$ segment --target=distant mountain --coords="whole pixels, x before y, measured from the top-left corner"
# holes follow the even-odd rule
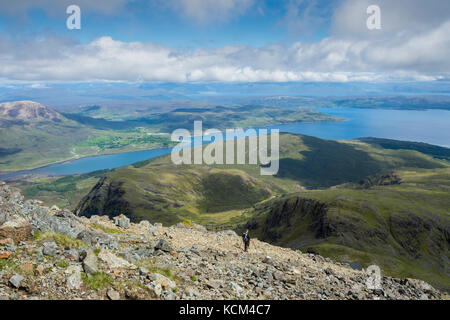
[[[0,104],[0,170],[8,170],[27,169],[44,165],[61,160],[66,160],[74,158],[73,147],[93,134],[93,130],[81,124],[66,118],[61,114],[54,110],[42,104],[32,101],[17,101],[15,102],[8,102]]]
[[[39,103],[32,101],[16,101],[14,102],[8,102],[0,104],[0,118],[6,120],[11,120],[15,121],[19,120],[27,122],[48,121],[54,121],[59,122],[63,120],[64,116],[52,109]]]

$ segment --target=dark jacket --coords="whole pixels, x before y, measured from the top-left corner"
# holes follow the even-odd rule
[[[250,242],[250,235],[247,233],[243,233],[242,237],[244,242]]]

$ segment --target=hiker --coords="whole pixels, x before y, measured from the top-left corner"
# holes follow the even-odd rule
[[[243,232],[243,236],[242,236],[244,244],[244,248],[245,252],[247,252],[250,242],[249,230],[247,228],[244,234]]]

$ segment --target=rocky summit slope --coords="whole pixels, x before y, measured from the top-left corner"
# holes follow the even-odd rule
[[[349,265],[340,263],[318,256],[278,247],[253,239],[248,253],[243,252],[241,240],[233,231],[210,232],[201,226],[187,222],[168,227],[143,221],[138,224],[131,223],[125,216],[118,216],[111,219],[107,216],[78,217],[68,211],[43,206],[39,201],[25,200],[18,190],[0,183],[0,297],[4,299],[233,299],[440,299],[447,297],[423,281],[412,279],[398,279],[382,276],[380,289],[368,289],[367,282],[371,277],[368,273],[351,269]]]
[[[63,117],[62,115],[52,109],[41,104],[33,101],[17,101],[13,102],[0,103],[0,117],[4,119],[17,120],[21,120],[30,122],[35,121],[51,121],[57,119],[61,120]]]

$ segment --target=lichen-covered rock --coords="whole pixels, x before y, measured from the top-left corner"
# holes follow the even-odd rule
[[[130,226],[130,219],[123,215],[119,215],[119,216],[114,217],[114,221],[115,225],[125,229],[128,229]]]
[[[14,240],[16,242],[29,239],[33,237],[32,228],[31,224],[25,219],[19,216],[16,216],[3,223],[0,227],[0,239],[5,239],[9,238]]]
[[[94,252],[93,250],[89,250],[85,252],[85,256],[82,263],[83,269],[85,273],[90,275],[95,274],[99,272],[98,261],[97,257]]]
[[[101,250],[99,254],[98,253],[98,258],[108,265],[107,266],[111,269],[134,269],[138,268],[134,265],[110,252],[106,250]]]

